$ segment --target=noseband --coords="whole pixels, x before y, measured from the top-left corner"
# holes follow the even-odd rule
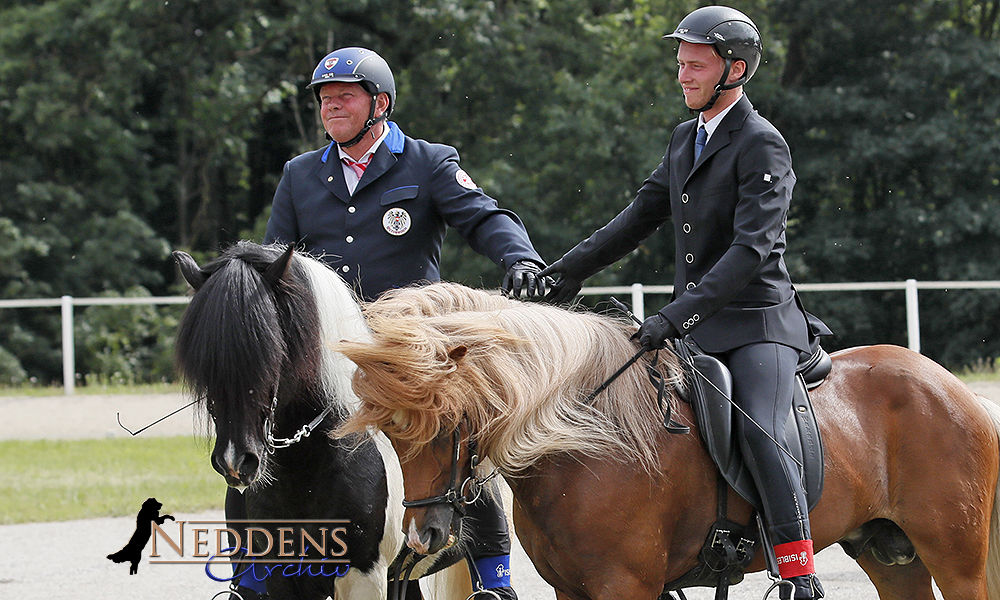
[[[402,505],[406,508],[421,507],[439,504],[448,504],[463,517],[466,512],[465,506],[478,500],[481,496],[486,483],[497,476],[498,472],[495,468],[488,476],[480,478],[475,476],[475,470],[481,460],[476,452],[476,443],[471,437],[467,443],[467,448],[470,455],[470,475],[460,483],[459,466],[461,447],[461,423],[453,432],[453,447],[450,486],[443,494],[418,500],[403,500]],[[471,491],[475,494],[471,499],[467,499],[465,495],[467,491]]]

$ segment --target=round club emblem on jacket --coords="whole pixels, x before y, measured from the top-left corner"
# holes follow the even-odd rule
[[[411,226],[411,219],[409,214],[404,209],[396,207],[397,208],[390,208],[384,215],[382,220],[384,229],[390,234],[396,236],[400,236],[408,232]]]
[[[459,184],[463,187],[470,190],[474,190],[478,187],[472,179],[463,169],[459,169],[456,173],[456,179]]]

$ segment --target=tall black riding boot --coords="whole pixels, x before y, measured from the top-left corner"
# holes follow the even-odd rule
[[[494,593],[502,600],[517,600],[517,596],[510,584],[510,536],[498,489],[494,481],[490,483],[490,489],[483,490],[481,497],[475,502],[468,505],[464,525],[470,528],[469,549],[477,571],[487,592],[477,594],[474,600],[497,600],[490,592]],[[473,580],[474,589],[477,583]]]

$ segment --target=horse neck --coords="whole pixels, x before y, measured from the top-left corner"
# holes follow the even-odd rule
[[[338,274],[314,259],[303,257],[302,263],[305,268],[316,303],[321,331],[319,352],[321,356],[320,373],[323,388],[328,402],[339,402],[352,411],[357,409],[359,402],[353,392],[351,381],[356,367],[347,358],[331,349],[331,345],[340,340],[362,341],[370,339],[371,335],[366,325],[357,300],[347,285]]]

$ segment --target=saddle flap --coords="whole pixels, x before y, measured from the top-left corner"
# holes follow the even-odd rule
[[[691,402],[702,439],[710,456],[730,486],[759,511],[763,508],[756,486],[743,460],[736,428],[736,417],[739,413],[732,403],[732,376],[723,362],[709,355],[697,354],[691,357],[696,372],[688,372]],[[798,374],[786,434],[785,443],[795,460],[804,467],[804,485],[809,511],[818,503],[823,487],[823,448],[818,426],[803,378]]]

